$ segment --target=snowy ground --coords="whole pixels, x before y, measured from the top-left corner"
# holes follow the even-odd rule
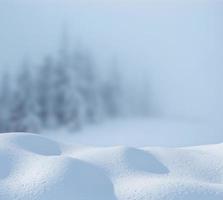
[[[75,144],[103,146],[120,145],[132,146],[136,147],[149,146],[160,146],[173,147],[192,146],[204,144],[212,144],[219,143],[223,142],[223,128],[216,124],[206,121],[198,121],[174,119],[156,118],[150,118],[152,119],[144,118],[130,118],[128,119],[122,119],[112,120],[99,125],[93,125],[86,128],[79,132],[75,133],[71,131],[60,129],[62,130],[56,130],[57,134],[55,134],[55,131],[48,131],[42,134],[47,135],[47,136],[60,142]]]
[[[20,133],[0,134],[0,200],[93,200],[223,200],[223,144],[210,145],[194,147],[180,148],[165,148],[151,147],[137,148],[122,146],[98,147],[70,145],[66,145],[46,138],[38,135]]]

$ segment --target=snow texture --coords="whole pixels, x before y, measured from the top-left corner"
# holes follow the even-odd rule
[[[138,148],[119,146],[104,147],[76,146],[62,144],[38,135],[23,133],[0,134],[0,200],[7,200],[80,200],[223,200],[223,144],[210,145],[184,148],[172,148],[150,147]]]

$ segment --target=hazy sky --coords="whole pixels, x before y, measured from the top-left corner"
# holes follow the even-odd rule
[[[117,1],[88,0],[83,1],[61,0],[0,0],[0,7],[0,62],[1,68],[8,67],[14,70],[25,56],[37,63],[47,53],[56,52],[63,27],[66,26],[69,31],[74,46],[79,40],[90,48],[103,62],[113,56],[117,56],[123,69],[138,81],[132,83],[135,84],[145,75],[151,84],[151,95],[156,105],[162,112],[174,115],[200,116],[221,115],[223,109],[222,80],[222,42],[222,19],[222,1],[176,1],[172,0],[146,1],[127,0]],[[140,87],[141,92],[146,88]]]

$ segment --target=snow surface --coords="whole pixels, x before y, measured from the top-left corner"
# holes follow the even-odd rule
[[[122,146],[98,147],[66,145],[38,135],[23,133],[0,134],[0,200],[7,200],[93,200],[223,200],[223,144],[210,145],[184,148],[171,148],[151,147],[137,148]]]
[[[212,122],[199,120],[186,119],[156,118],[128,118],[124,119],[120,118],[120,119],[109,120],[101,124],[90,125],[86,127],[82,130],[77,132],[70,131],[66,129],[51,131],[47,130],[42,133],[48,137],[60,142],[75,144],[103,146],[125,145],[130,146],[138,147],[147,146],[162,146],[171,147],[194,146],[204,144],[210,144],[221,143],[223,140],[222,130],[223,132],[223,126]]]

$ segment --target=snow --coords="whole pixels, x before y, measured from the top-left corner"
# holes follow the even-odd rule
[[[106,200],[180,200],[223,200],[223,144],[209,145],[179,148],[155,147],[142,147],[114,146],[100,147],[74,145],[60,143],[39,135],[24,133],[8,133],[0,135],[0,200],[47,200],[51,199],[58,200]]]
[[[152,118],[130,117],[125,119],[121,118],[117,119],[109,120],[103,123],[91,125],[86,127],[82,130],[78,132],[74,132],[63,128],[59,130],[51,131],[47,130],[42,133],[43,134],[58,141],[73,144],[91,145],[98,146],[103,146],[124,145],[137,147],[146,146],[165,146],[172,147],[193,146],[203,144],[218,143],[223,141],[222,132],[223,129],[221,125],[212,122],[199,120],[174,118]]]

